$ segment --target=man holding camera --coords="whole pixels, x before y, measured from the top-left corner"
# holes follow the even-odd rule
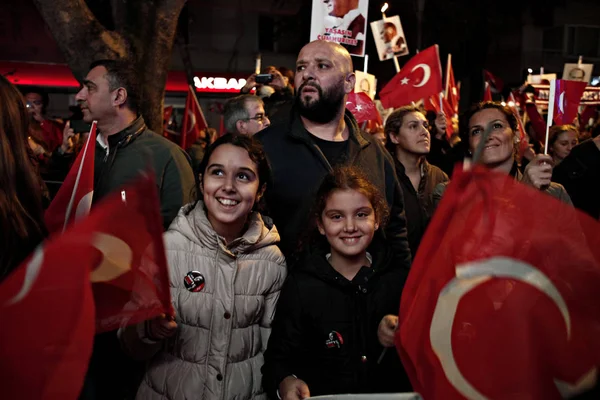
[[[274,117],[278,114],[287,115],[293,102],[294,96],[294,89],[290,81],[290,77],[282,75],[282,72],[273,66],[266,67],[263,74],[253,74],[249,76],[245,85],[240,92],[242,94],[249,94],[254,89],[256,89],[256,95],[263,100],[266,113],[270,118],[272,123]],[[279,115],[275,118],[279,119]]]

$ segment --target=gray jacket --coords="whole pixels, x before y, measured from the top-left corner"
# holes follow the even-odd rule
[[[551,182],[549,187],[544,190],[544,192],[550,195],[563,202],[572,206],[572,202],[567,192],[564,187],[560,184],[553,182]],[[438,184],[433,191],[433,201],[436,209],[450,181],[449,181]],[[515,180],[520,183],[524,177],[522,173],[518,170],[517,170],[515,176]]]
[[[286,266],[284,257],[276,245],[279,240],[278,230],[258,213],[250,214],[247,231],[241,237],[226,245],[223,239],[216,234],[207,218],[202,201],[188,215],[184,214],[192,205],[182,208],[164,237],[170,276],[171,295],[178,326],[176,334],[164,343],[150,344],[141,343],[140,329],[129,328],[121,336],[121,341],[132,356],[143,359],[152,357],[137,395],[137,399],[199,399],[222,400],[267,399],[261,385],[263,358],[280,290],[286,277]],[[194,292],[186,288],[186,276],[192,271],[203,278],[204,287]]]

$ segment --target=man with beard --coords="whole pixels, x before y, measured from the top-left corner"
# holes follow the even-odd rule
[[[298,241],[305,234],[316,191],[323,178],[335,165],[355,165],[360,167],[385,196],[391,210],[390,219],[385,233],[393,246],[399,264],[409,269],[411,258],[407,240],[406,223],[402,193],[395,173],[393,159],[374,138],[360,130],[352,114],[345,109],[347,95],[354,90],[355,82],[351,59],[347,50],[339,44],[323,41],[312,41],[301,50],[297,59],[295,81],[296,93],[295,104],[287,120],[275,123],[255,136],[262,141],[272,168],[272,182],[266,193],[268,214],[272,216],[281,236],[281,249],[288,258],[297,249]]]

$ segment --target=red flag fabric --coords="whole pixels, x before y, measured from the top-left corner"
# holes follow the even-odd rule
[[[543,144],[545,142],[546,126],[546,122],[539,113],[535,103],[528,101],[525,104],[525,108],[532,126],[533,130],[535,134],[535,140]]]
[[[80,230],[88,229],[81,236],[90,238],[98,252],[99,265],[91,274],[92,287],[96,306],[96,332],[110,331],[126,325],[138,323],[162,313],[172,314],[168,270],[162,237],[163,231],[154,173],[147,172],[140,179],[109,196],[95,207],[94,211],[81,225]]]
[[[450,56],[449,54],[447,64],[446,82],[445,93],[445,97],[447,100],[453,111],[452,117],[453,115],[458,114],[459,104],[459,91],[455,81],[453,69]]]
[[[483,101],[493,101],[493,100],[489,82],[485,82],[484,85],[484,90]]]
[[[504,87],[504,83],[503,80],[491,73],[490,71],[484,70],[484,81],[489,82],[496,92],[501,93]]]
[[[94,331],[94,305],[89,276],[93,253],[72,244],[78,240],[76,231],[47,241],[36,250],[32,257],[26,261],[0,284],[0,318],[3,322],[0,331],[0,369],[2,373],[2,399],[37,399],[46,400],[55,399],[76,400],[81,390],[92,350]]]
[[[76,220],[87,215],[90,210],[93,196],[94,182],[94,170],[96,135],[96,128],[97,122],[94,120],[85,145],[78,155],[68,174],[53,200],[46,211],[44,217],[47,228],[50,233],[58,232],[62,232],[72,223]]]
[[[573,81],[560,79],[556,81],[554,117],[553,121],[558,125],[572,124],[578,113],[578,108],[583,94],[587,85],[587,82]]]
[[[597,116],[597,106],[595,105],[587,105],[583,110],[580,116],[580,127],[582,128],[588,126],[588,124],[592,125],[596,120]],[[590,119],[593,119],[592,124],[590,124]]]
[[[517,182],[509,176],[489,171],[480,166],[471,171],[456,170],[419,248],[402,295],[396,344],[414,389],[426,399],[558,399],[593,385],[600,361],[600,302],[597,295],[600,284],[600,224],[572,207],[544,193]]]
[[[364,92],[357,93],[353,92],[348,95],[346,103],[346,107],[354,116],[358,123],[361,123],[367,121],[374,120],[382,123],[381,117],[372,99]]]
[[[202,130],[206,129],[208,126],[201,108],[196,96],[195,92],[191,86],[189,86],[188,94],[182,123],[182,129],[180,139],[180,146],[186,150],[195,142],[200,135]]]
[[[454,130],[452,125],[452,121],[453,109],[445,98],[442,98],[443,110],[445,115],[446,123],[446,135],[448,139],[454,134]],[[424,107],[426,111],[434,111],[437,115],[441,112],[439,100],[439,95],[433,95],[424,101]]]
[[[173,106],[166,106],[168,107],[164,107],[163,126],[163,136],[168,137],[166,138],[170,137],[170,135],[168,131],[167,132],[168,125],[174,110]]]
[[[402,69],[380,92],[380,98],[384,108],[400,107],[441,92],[443,90],[442,83],[442,74],[438,46],[434,45],[422,51],[409,60]]]

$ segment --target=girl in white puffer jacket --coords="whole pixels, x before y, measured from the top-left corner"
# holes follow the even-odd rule
[[[123,330],[120,337],[125,348],[135,359],[149,359],[147,371],[136,397],[145,400],[162,399],[262,399],[266,397],[261,385],[261,365],[279,293],[286,276],[285,258],[276,245],[280,236],[270,220],[253,210],[263,195],[270,172],[262,146],[252,137],[227,134],[216,141],[208,150],[199,167],[198,180],[203,199],[183,207],[165,235],[165,248],[169,266],[172,300],[176,315],[160,317]]]

